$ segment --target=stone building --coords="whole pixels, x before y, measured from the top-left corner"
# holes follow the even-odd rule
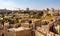
[[[3,26],[4,25],[0,24],[0,36],[4,35],[3,34]]]
[[[8,36],[32,36],[32,32],[30,28],[20,27],[18,28],[12,28],[8,29]]]
[[[4,28],[3,26],[4,29],[3,30],[4,36],[7,36],[7,30],[9,26],[9,23],[4,23]]]
[[[32,28],[33,30],[34,26],[34,22],[33,24],[31,20],[22,20],[21,23],[22,28],[23,27]]]

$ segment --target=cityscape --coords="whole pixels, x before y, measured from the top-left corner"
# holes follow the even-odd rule
[[[30,1],[30,3],[32,3],[33,2],[33,4],[31,5],[31,4],[29,4],[29,2],[27,2],[28,0],[25,1],[25,0],[23,0],[23,2],[26,2],[22,4],[22,0],[19,1],[19,0],[16,1],[14,2],[17,2],[17,3],[21,2],[20,4],[22,4],[23,6],[26,5],[25,9],[24,7],[21,9],[20,8],[19,5],[17,5],[16,9],[10,9],[11,8],[15,7],[13,5],[10,5],[11,7],[9,8],[9,7],[4,7],[2,8],[3,5],[2,6],[0,6],[0,36],[60,36],[60,8],[57,7],[60,7],[60,6],[57,5],[59,1],[57,0],[54,1],[55,3],[57,3],[56,5],[53,6],[57,6],[56,8],[55,7],[50,7],[50,8],[47,7],[47,8],[44,8],[44,9],[37,9],[39,6],[37,6],[35,7],[35,5],[34,5],[34,7],[33,7],[34,9],[31,9],[30,6],[33,6],[33,4],[36,4],[37,5],[36,3],[40,2],[40,0],[38,2],[36,0],[35,1],[33,0],[33,1],[32,0],[31,1],[29,0]],[[14,4],[12,3],[13,1],[11,0],[12,2],[9,1],[9,0],[7,0],[5,1],[5,0],[1,0],[1,3],[2,1],[6,2],[8,4],[6,1],[9,1],[10,3]],[[43,6],[46,7],[48,5],[45,2],[46,6]],[[48,1],[48,0],[44,0],[46,2],[46,1]],[[52,3],[53,0],[50,1]],[[4,5],[4,6],[8,6],[8,5]],[[42,2],[42,0],[41,1]],[[5,8],[3,9],[3,8]],[[28,5],[27,4],[28,4]],[[28,6],[29,5],[29,6]],[[12,6],[13,6],[13,7]],[[22,7],[22,6],[21,6]],[[28,6],[28,7],[27,6]],[[37,7],[37,8],[36,8]],[[41,7],[42,8],[42,7]],[[9,8],[9,9],[8,8]],[[24,8],[24,9],[23,8]],[[36,9],[35,9],[36,8]]]

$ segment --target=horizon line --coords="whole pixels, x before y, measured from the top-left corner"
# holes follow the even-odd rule
[[[28,8],[23,8],[25,9],[21,8],[11,8],[13,9],[5,8],[0,8],[1,9],[13,10],[26,10]],[[47,8],[43,8],[41,9],[42,8],[36,9],[38,8],[34,9],[36,8],[29,8],[29,10],[46,10]],[[54,9],[56,10],[60,10],[60,8],[56,9],[57,8],[53,8]],[[52,8],[49,8],[48,9],[52,9]]]

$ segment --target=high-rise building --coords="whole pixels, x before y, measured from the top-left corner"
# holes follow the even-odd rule
[[[29,12],[29,8],[26,8],[26,11]]]

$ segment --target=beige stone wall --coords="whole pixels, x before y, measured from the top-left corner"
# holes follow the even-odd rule
[[[55,26],[55,28],[58,34],[60,34],[60,25],[56,25],[58,26]]]
[[[45,35],[37,31],[35,31],[35,36],[45,36]]]
[[[25,27],[29,28],[29,24],[25,24],[23,23],[22,22],[21,27]]]
[[[59,34],[56,34],[47,30],[43,28],[41,30],[41,26],[39,29],[38,27],[36,31],[35,32],[35,36],[60,36]]]
[[[32,28],[34,28],[35,25],[33,24],[29,24],[23,23],[22,22],[21,27]]]
[[[21,30],[23,31],[12,32],[8,32],[8,36],[32,36],[32,31],[30,30]]]
[[[16,32],[16,36],[32,36],[32,34],[31,30],[23,30],[25,31]]]
[[[8,32],[7,36],[16,36],[16,33],[14,32]]]
[[[2,36],[2,32],[3,33],[1,29],[0,31],[0,36]]]

